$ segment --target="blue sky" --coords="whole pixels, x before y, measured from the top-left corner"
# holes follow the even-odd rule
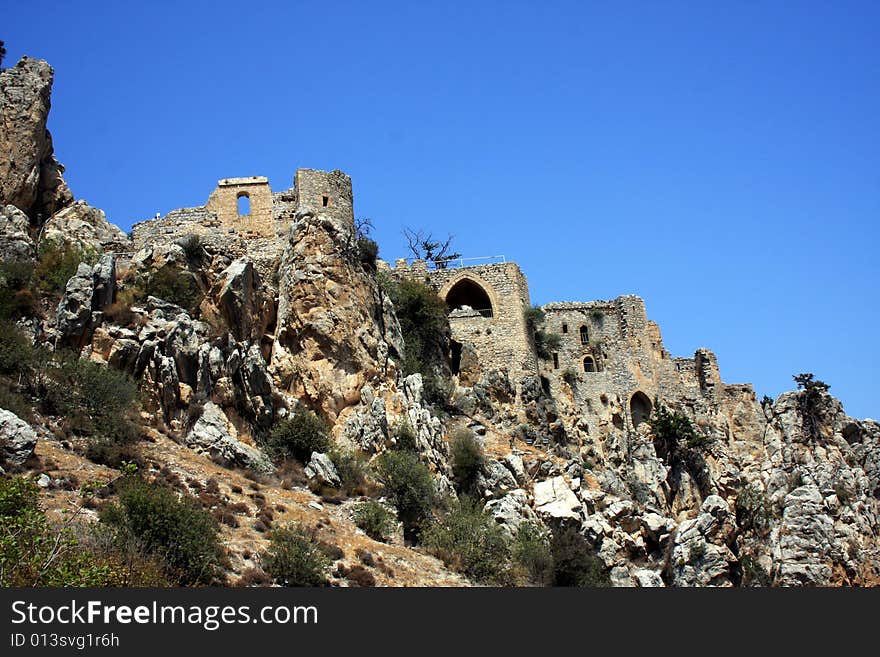
[[[120,227],[176,207],[200,205],[220,177],[267,174],[275,190],[289,187],[296,167],[341,169],[354,178],[356,215],[372,219],[384,259],[406,255],[401,229],[406,226],[454,235],[457,249],[467,256],[503,255],[518,262],[529,278],[533,302],[605,299],[632,292],[641,295],[673,355],[689,355],[701,345],[715,350],[725,382],[754,382],[757,394],[775,396],[793,386],[791,375],[809,370],[828,383],[851,415],[878,417],[875,376],[880,369],[877,248],[880,201],[880,4],[874,2],[522,2],[364,3],[12,2],[4,0],[0,39],[6,40],[8,67],[24,54],[49,60],[57,72],[49,127],[74,194],[105,210]]]

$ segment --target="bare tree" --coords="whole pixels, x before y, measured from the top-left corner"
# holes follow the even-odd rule
[[[0,67],[2,67],[2,63],[4,58],[6,54],[5,44],[1,39],[0,41]]]
[[[445,241],[436,240],[431,233],[426,233],[422,229],[414,230],[404,227],[403,232],[410,251],[415,258],[433,262],[438,269],[444,269],[449,261],[461,257],[460,253],[451,251],[453,236],[449,235]]]

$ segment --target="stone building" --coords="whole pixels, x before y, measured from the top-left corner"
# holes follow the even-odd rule
[[[628,294],[609,301],[551,303],[543,306],[546,316],[545,330],[560,336],[560,346],[549,362],[542,363],[541,372],[555,389],[569,387],[578,406],[593,409],[615,406],[611,411],[612,422],[618,428],[636,429],[650,414],[655,399],[670,401],[695,415],[716,413],[728,397],[737,399],[744,394],[755,398],[750,386],[722,384],[715,355],[707,349],[698,349],[693,358],[673,358],[664,347],[658,324],[647,319],[643,300]]]
[[[528,284],[523,273],[515,263],[503,262],[461,267],[429,268],[425,261],[417,260],[410,264],[402,259],[395,263],[394,274],[422,280],[435,289],[442,300],[447,303],[452,338],[451,361],[453,373],[460,375],[463,384],[476,382],[480,373],[493,369],[506,369],[514,381],[519,381],[524,376],[537,374],[537,361],[523,312],[530,307]],[[462,367],[463,360],[467,365],[469,352],[472,356],[469,366]]]
[[[273,192],[266,177],[256,176],[221,179],[203,206],[175,209],[164,216],[136,223],[131,227],[134,252],[155,243],[173,242],[189,235],[197,235],[233,259],[247,255],[252,258],[265,275],[276,263],[286,243],[287,233],[297,213],[320,210],[336,217],[353,227],[353,197],[350,177],[339,171],[323,171],[311,169],[296,169],[293,186],[281,192]]]
[[[659,326],[647,319],[644,302],[631,294],[608,301],[550,303],[542,307],[546,315],[545,331],[560,336],[560,346],[549,361],[539,361],[523,312],[531,306],[527,277],[514,262],[437,267],[420,260],[410,262],[400,258],[393,267],[379,263],[395,275],[421,280],[431,286],[448,306],[452,337],[450,362],[460,385],[471,386],[491,370],[505,371],[517,389],[526,377],[540,378],[545,390],[555,397],[561,393],[571,399],[575,412],[612,431],[634,432],[649,415],[657,398],[689,412],[693,417],[734,415],[744,403],[749,413],[757,406],[751,386],[722,384],[716,358],[710,350],[698,349],[693,358],[674,358],[664,349]],[[221,179],[203,206],[174,210],[163,217],[135,224],[133,231],[134,249],[195,234],[233,258],[249,255],[266,279],[277,266],[295,218],[304,213],[322,214],[348,230],[355,230],[351,179],[342,172],[297,169],[291,188],[273,193],[265,176]]]

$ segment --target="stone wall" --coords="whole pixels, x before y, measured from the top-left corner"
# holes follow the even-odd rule
[[[442,269],[428,269],[425,261],[416,261],[409,265],[403,260],[398,260],[394,269],[395,273],[424,281],[436,290],[443,300],[449,302],[456,290],[466,289],[474,298],[482,302],[451,309],[449,318],[453,341],[463,344],[469,344],[477,351],[481,371],[485,372],[492,369],[507,369],[514,381],[518,381],[524,376],[537,374],[537,363],[524,318],[524,311],[531,306],[527,280],[517,265],[511,262]],[[468,293],[458,299],[468,300]]]
[[[613,300],[584,303],[551,303],[544,306],[547,332],[559,335],[561,343],[551,362],[541,364],[541,372],[550,382],[554,396],[569,397],[586,420],[590,430],[605,435],[615,432],[629,433],[637,428],[638,412],[634,414],[633,398],[640,392],[653,404],[657,399],[686,413],[699,424],[702,418],[714,426],[726,424],[719,417],[729,416],[728,428],[734,426],[734,415],[741,414],[743,402],[757,412],[758,406],[751,386],[722,384],[716,356],[707,349],[698,349],[693,358],[672,358],[663,345],[659,327],[647,318],[643,301],[639,297],[628,295]]]
[[[311,169],[297,169],[295,177],[296,209],[298,213],[309,212],[316,214],[320,211],[340,223],[353,229],[354,223],[352,182],[350,178],[338,169],[330,172]]]
[[[206,209],[216,215],[221,227],[234,230],[248,235],[270,237],[276,234],[273,218],[273,195],[267,178],[260,176],[253,176],[244,178],[229,178],[218,181],[218,186],[211,194],[206,204]],[[239,198],[247,198],[250,206],[248,214],[239,214]]]

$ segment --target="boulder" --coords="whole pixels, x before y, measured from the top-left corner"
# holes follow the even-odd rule
[[[493,497],[505,493],[518,487],[518,483],[512,473],[500,461],[493,459],[487,459],[477,475],[476,480],[477,489],[483,493],[484,497]]]
[[[504,532],[509,538],[513,538],[522,523],[526,522],[540,525],[540,522],[528,503],[527,493],[522,489],[514,489],[501,497],[488,501],[485,506],[485,511],[494,518]]]
[[[326,485],[335,488],[341,487],[341,481],[334,464],[328,455],[320,452],[312,452],[310,460],[305,469],[305,473],[308,478],[315,481],[319,484]]]
[[[581,503],[571,490],[562,475],[534,483],[534,504],[538,513],[555,519],[578,519]]]
[[[29,231],[30,225],[28,217],[16,206],[10,204],[0,207],[0,260],[5,262],[16,261],[27,261],[35,256],[35,247]]]
[[[37,441],[37,435],[29,424],[10,411],[0,408],[0,460],[17,465],[21,465],[33,454]]]
[[[79,200],[50,217],[44,226],[42,239],[72,245],[84,250],[100,253],[105,252],[127,253],[131,251],[132,246],[126,234],[107,220],[104,211],[90,206],[86,201]]]
[[[211,402],[206,402],[201,415],[184,439],[185,444],[192,449],[229,464],[252,468],[259,471],[270,471],[274,468],[267,457],[258,449],[238,440],[236,431],[220,408]]]

